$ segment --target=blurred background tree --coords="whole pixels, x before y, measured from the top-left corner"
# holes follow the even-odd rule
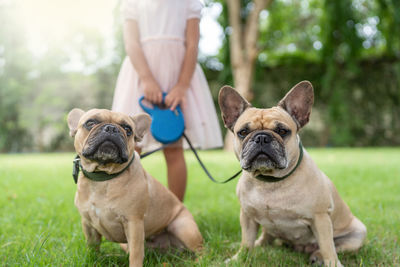
[[[272,106],[297,82],[307,79],[313,83],[316,96],[311,122],[302,132],[303,142],[307,145],[322,146],[386,146],[400,145],[400,2],[396,0],[323,0],[275,0],[259,14],[259,33],[256,44],[259,53],[255,61],[255,71],[252,75],[251,87],[252,103],[258,107]],[[74,107],[88,109],[93,107],[110,108],[115,83],[124,54],[121,33],[120,1],[74,0],[66,1],[37,0],[32,2],[27,0],[0,0],[0,61],[0,152],[72,150],[65,121],[66,114]],[[222,0],[206,1],[206,10],[219,10],[217,21],[222,30],[221,46],[217,55],[201,54],[200,60],[210,84],[215,100],[220,87],[225,84],[233,85],[229,39],[232,29],[229,23],[227,4]],[[243,21],[255,5],[252,0],[240,0],[241,7],[240,16]],[[51,29],[33,34],[26,29],[29,25],[36,29]],[[39,42],[36,35],[42,36]]]
[[[257,66],[252,88],[253,98],[252,103],[257,107],[273,106],[297,82],[306,79],[313,83],[316,96],[311,122],[303,131],[302,136],[305,144],[317,146],[375,146],[400,145],[400,46],[400,11],[398,1],[370,1],[356,0],[324,1],[314,0],[302,1],[288,0],[272,1],[268,9],[260,12],[260,34],[257,42],[261,50],[256,62]],[[218,21],[224,29],[225,38],[217,59],[224,65],[217,78],[219,85],[233,82],[230,69],[229,46],[228,37],[231,31],[225,1],[219,1],[224,8]],[[241,0],[245,10],[252,7],[251,1]],[[207,73],[207,77],[214,77],[211,73]]]

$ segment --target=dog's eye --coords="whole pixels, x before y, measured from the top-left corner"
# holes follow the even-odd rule
[[[84,125],[86,129],[87,128],[89,130],[91,130],[97,123],[98,125],[98,121],[97,121],[93,119],[88,119],[90,120],[86,121]]]
[[[241,130],[236,134],[241,138],[242,138],[246,137],[249,133],[249,130],[246,128]]]
[[[127,135],[127,136],[131,136],[132,134],[132,128],[128,125],[121,125],[121,126],[125,131]]]
[[[291,132],[288,130],[283,128],[279,128],[276,130],[276,134],[277,133],[282,137],[288,136],[287,135]]]

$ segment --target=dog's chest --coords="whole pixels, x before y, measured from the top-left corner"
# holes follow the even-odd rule
[[[126,242],[126,237],[124,232],[124,228],[122,222],[124,219],[118,211],[117,207],[115,207],[108,201],[103,200],[95,194],[91,194],[85,198],[82,198],[77,191],[76,199],[75,203],[84,221],[96,230],[107,239],[114,242]]]
[[[306,244],[315,242],[315,239],[310,227],[311,217],[312,216],[304,212],[304,203],[301,203],[301,199],[286,194],[281,192],[266,192],[265,190],[258,188],[246,188],[246,190],[241,190],[238,187],[238,194],[241,205],[241,207],[246,214],[248,216],[267,229],[268,233],[275,237],[292,242],[294,244]]]

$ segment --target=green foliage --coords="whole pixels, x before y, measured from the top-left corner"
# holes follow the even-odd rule
[[[0,197],[0,262],[5,266],[128,266],[128,258],[116,244],[103,240],[100,253],[95,253],[87,250],[80,222],[80,216],[73,203],[76,187],[71,176],[71,166],[74,155],[70,154],[28,154],[7,155],[0,157],[0,186],[3,192]],[[349,206],[354,214],[367,226],[368,231],[367,242],[358,253],[340,253],[339,257],[345,266],[396,266],[400,260],[400,247],[398,242],[400,235],[398,207],[400,203],[398,191],[400,179],[393,179],[393,175],[400,172],[399,159],[400,149],[308,149],[309,152],[319,166],[333,181],[341,196]],[[235,193],[236,180],[224,185],[213,184],[205,175],[191,152],[186,154],[189,173],[189,181],[185,204],[193,215],[205,240],[205,251],[198,260],[187,253],[163,253],[146,249],[145,266],[191,266],[225,266],[224,261],[236,253],[240,245],[239,203]],[[308,256],[285,247],[270,246],[263,248],[257,248],[252,256],[242,257],[234,266],[308,266]],[[233,154],[217,151],[209,151],[200,153],[206,164],[217,178],[227,177],[240,166]],[[162,154],[158,153],[142,161],[146,170],[166,184],[166,171]]]
[[[399,63],[400,21],[399,2],[387,0],[363,1],[356,0],[324,1],[311,0],[303,1],[291,1],[276,0],[260,16],[260,35],[258,43],[260,50],[253,87],[253,104],[259,107],[268,107],[274,105],[297,82],[307,79],[313,83],[315,91],[315,104],[310,126],[304,131],[303,138],[311,145],[357,146],[400,145],[399,111],[400,81]],[[230,63],[225,54],[228,46],[226,35],[224,45],[220,52],[219,59],[226,67],[221,71],[220,84],[225,84]],[[227,27],[227,12],[222,12],[220,20],[222,26]]]
[[[302,133],[307,144],[327,146],[357,146],[400,145],[400,11],[400,2],[396,0],[343,0],[337,1],[323,0],[274,0],[267,11],[262,12],[260,18],[260,33],[258,43],[260,50],[253,82],[253,104],[259,107],[273,106],[296,82],[307,79],[314,83],[316,98],[311,124]],[[28,37],[16,14],[23,0],[0,2],[0,23],[8,27],[0,27],[0,152],[72,150],[71,143],[65,121],[66,113],[75,106],[85,109],[97,107],[110,109],[114,88],[121,62],[125,55],[122,38],[121,18],[118,4],[112,11],[114,15],[113,40],[106,40],[101,33],[90,28],[71,27],[63,39],[48,44],[44,52],[32,51]],[[229,46],[230,30],[226,0],[207,0],[207,5],[222,5],[223,10],[218,20],[224,32],[222,47],[217,56],[205,58],[202,64],[209,82],[216,105],[219,88],[225,84],[233,85]],[[252,0],[241,0],[243,24],[252,8]],[[77,61],[81,65],[80,69],[73,68]]]
[[[355,144],[357,138],[353,133],[353,125],[358,123],[355,121],[353,116],[349,116],[350,112],[351,99],[348,93],[349,89],[348,85],[352,78],[356,76],[359,69],[357,64],[359,59],[360,51],[362,46],[361,39],[357,36],[355,26],[356,19],[352,7],[352,1],[348,0],[338,1],[330,1],[326,0],[324,8],[324,16],[322,20],[323,36],[322,60],[325,71],[322,80],[322,87],[321,96],[327,100],[329,120],[333,122],[333,126],[330,130],[333,137],[332,142],[338,145]]]
[[[378,15],[381,21],[379,27],[385,37],[386,53],[390,55],[399,57],[400,49],[400,37],[399,39],[400,31],[400,2],[396,0],[377,0],[377,5],[380,7],[376,10],[378,11]]]

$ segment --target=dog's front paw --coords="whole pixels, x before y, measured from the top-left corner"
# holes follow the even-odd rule
[[[321,254],[319,250],[317,250],[313,252],[310,256],[309,260],[311,265],[316,266],[323,266],[324,262]]]
[[[331,260],[323,259],[322,254],[321,256],[320,250],[317,250],[313,252],[310,257],[310,264],[311,264],[315,266],[336,267],[343,267],[339,260]]]
[[[267,242],[266,242],[260,238],[258,239],[257,239],[254,246],[257,247],[261,247],[267,245]]]
[[[233,256],[233,257],[226,259],[224,263],[227,264],[237,261],[239,257],[240,251]]]
[[[340,262],[339,260],[324,260],[324,266],[329,267],[344,267]]]

